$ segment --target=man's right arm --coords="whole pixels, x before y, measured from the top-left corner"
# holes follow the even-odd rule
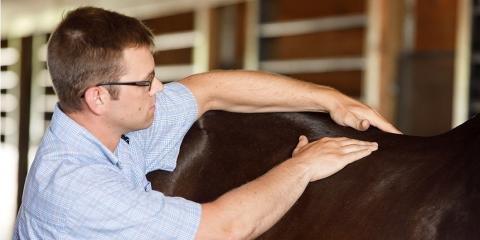
[[[283,216],[299,198],[309,183],[329,176],[337,172],[350,163],[367,156],[379,146],[375,143],[367,142],[345,138],[324,138],[309,144],[305,136],[301,136],[291,158],[278,165],[262,176],[248,183],[226,193],[213,202],[202,204],[202,213],[200,225],[196,237],[198,239],[253,239],[267,230]]]

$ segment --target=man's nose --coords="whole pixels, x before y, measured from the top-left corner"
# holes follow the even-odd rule
[[[163,90],[163,84],[159,79],[155,77],[153,81],[152,80],[152,84],[149,94],[151,96],[153,96],[158,92],[162,90]]]

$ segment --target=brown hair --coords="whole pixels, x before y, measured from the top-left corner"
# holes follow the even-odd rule
[[[150,30],[137,19],[99,8],[89,7],[82,7],[68,13],[53,33],[49,39],[47,63],[54,87],[59,99],[63,111],[68,112],[81,110],[81,97],[87,88],[102,82],[115,82],[125,73],[122,62],[123,50],[129,47],[153,47],[153,36]],[[113,98],[118,97],[118,89],[110,86],[108,89]]]

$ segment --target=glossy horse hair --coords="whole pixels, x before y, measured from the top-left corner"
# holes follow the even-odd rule
[[[361,132],[335,124],[326,113],[278,113],[244,114],[213,111],[207,113],[193,125],[183,142],[177,168],[174,172],[155,171],[148,175],[154,189],[171,196],[180,196],[200,203],[211,201],[228,191],[258,177],[279,163],[289,158],[298,141],[299,135],[304,134],[312,141],[327,136],[341,136],[379,142],[379,151],[348,166],[334,175],[310,184],[299,200],[285,216],[258,239],[460,239],[480,239],[480,115],[444,134],[431,137],[418,137],[385,133],[373,128],[365,132]]]

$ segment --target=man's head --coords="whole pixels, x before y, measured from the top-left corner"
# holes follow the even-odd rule
[[[48,45],[48,57],[47,62],[50,74],[63,111],[70,112],[81,110],[82,96],[88,88],[100,83],[118,81],[126,72],[123,59],[123,53],[125,49],[139,47],[149,48],[153,46],[153,37],[149,29],[136,19],[103,9],[90,7],[82,7],[68,13],[51,36]],[[118,87],[108,86],[109,93],[114,99],[118,94]]]

